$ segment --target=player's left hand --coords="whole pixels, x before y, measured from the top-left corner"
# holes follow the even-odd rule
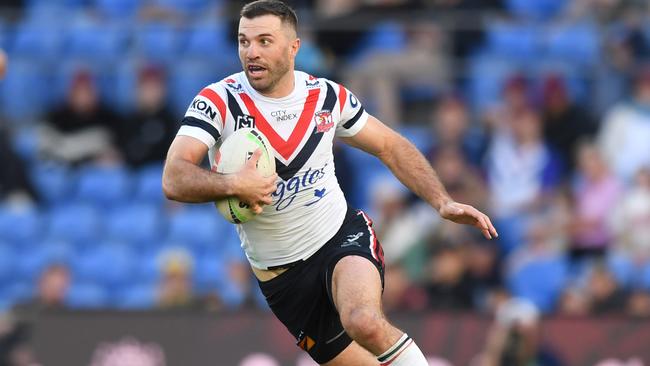
[[[442,217],[448,220],[461,224],[472,225],[480,229],[488,240],[499,236],[489,217],[472,206],[452,201],[449,202],[444,204],[440,208],[439,212]]]

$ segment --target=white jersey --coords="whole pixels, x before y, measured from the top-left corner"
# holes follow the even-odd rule
[[[211,166],[221,139],[227,139],[237,128],[254,127],[268,138],[276,159],[277,189],[272,195],[273,203],[265,207],[262,213],[249,222],[236,225],[245,252],[250,263],[260,269],[281,265],[308,258],[333,237],[342,224],[348,206],[336,178],[333,157],[333,140],[335,136],[353,136],[366,124],[368,115],[355,96],[342,86],[326,79],[313,77],[303,72],[295,71],[295,87],[291,94],[282,98],[268,98],[258,93],[252,88],[243,72],[232,75],[203,89],[194,99],[188,109],[178,134],[196,138],[208,146]]]

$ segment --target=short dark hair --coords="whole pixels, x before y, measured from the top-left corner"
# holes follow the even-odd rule
[[[282,23],[289,23],[296,31],[298,22],[296,13],[291,7],[282,1],[276,0],[258,0],[247,4],[243,7],[240,13],[241,16],[250,19],[266,15],[273,15],[279,17]]]

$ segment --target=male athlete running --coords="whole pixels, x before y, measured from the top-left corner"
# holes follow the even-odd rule
[[[367,113],[353,94],[337,83],[294,70],[294,59],[300,47],[295,12],[283,2],[276,0],[258,0],[242,8],[238,34],[239,54],[243,70],[203,89],[191,103],[177,136],[170,147],[163,176],[163,189],[168,198],[185,202],[208,202],[235,195],[260,214],[253,220],[237,226],[244,250],[271,309],[296,338],[298,345],[320,364],[334,366],[392,365],[397,366],[423,366],[428,364],[417,345],[405,334],[387,321],[381,309],[384,270],[383,252],[367,215],[348,206],[336,179],[331,144],[336,137],[377,157],[409,188],[450,221],[477,226],[488,239],[498,235],[487,216],[470,206],[453,202],[426,160],[411,143]],[[202,169],[199,165],[206,154],[213,160],[217,142],[242,127],[255,127],[269,139],[276,159],[276,175],[264,178],[254,169],[261,152],[257,151],[238,174],[224,175]]]

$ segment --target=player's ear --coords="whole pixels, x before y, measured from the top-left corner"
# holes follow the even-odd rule
[[[300,48],[301,42],[300,38],[295,38],[292,42],[290,48],[290,55],[295,58]]]

